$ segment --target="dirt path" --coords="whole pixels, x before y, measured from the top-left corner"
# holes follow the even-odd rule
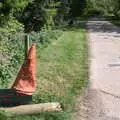
[[[77,116],[77,120],[87,120],[120,120],[120,28],[119,28],[104,20],[104,19],[93,18],[88,21],[87,26],[89,34],[88,35],[89,42],[90,48],[90,63],[91,61],[90,68],[90,86],[85,97],[82,110],[80,107],[80,111]],[[81,111],[85,111],[85,114],[83,115],[80,114]]]

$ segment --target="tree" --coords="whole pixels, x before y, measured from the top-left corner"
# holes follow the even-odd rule
[[[71,0],[70,9],[71,7],[71,13],[73,17],[75,17],[83,15],[84,11],[85,8],[87,3],[86,4],[86,0]]]
[[[86,4],[87,4],[86,0],[60,0],[61,4],[58,10],[58,13],[56,17],[55,18],[55,22],[56,24],[60,24],[61,22],[61,24],[64,23],[65,20],[68,25],[69,23],[69,22],[73,20],[75,17],[79,17],[83,15],[84,13],[85,7],[86,9]]]
[[[59,1],[57,0],[34,0],[33,2],[29,3],[27,7],[24,10],[22,14],[18,17],[21,23],[22,22],[24,24],[25,28],[25,32],[38,31],[40,31],[41,27],[42,27],[49,22],[53,21],[51,20],[53,19],[49,19],[51,15],[50,14],[52,13],[51,9],[56,9],[55,7],[55,3]]]
[[[1,0],[0,3],[0,23],[3,24],[3,22],[4,22],[8,20],[10,16],[11,15],[15,12],[23,10],[24,7],[28,5],[27,4],[32,0]]]
[[[40,30],[41,26],[43,26],[45,22],[45,16],[46,14],[44,10],[45,5],[46,1],[44,0],[34,0],[33,2],[29,3],[27,7],[25,8],[23,12],[19,17],[20,22],[22,22],[24,24],[25,28],[25,32],[38,31]]]
[[[115,17],[116,18],[118,18],[116,19],[120,18],[120,0],[116,0],[112,1],[114,0],[109,0],[109,5],[108,9],[109,7],[108,12],[113,14]]]
[[[113,16],[118,19],[119,17],[120,19],[120,0],[87,0],[88,8],[88,10],[92,10],[92,12],[95,12],[96,11],[105,15],[106,16],[112,15]]]

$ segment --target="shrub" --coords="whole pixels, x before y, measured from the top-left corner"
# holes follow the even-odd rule
[[[15,20],[12,20],[8,22],[8,25],[3,28],[0,28],[0,58],[1,56],[0,63],[0,87],[3,88],[7,88],[12,81],[15,77],[21,64],[23,63],[24,57],[24,43],[25,33],[23,31],[23,27],[20,23]],[[37,43],[37,47],[42,48],[46,47],[46,46],[52,42],[52,40],[56,39],[63,33],[59,30],[53,30],[49,28],[44,27],[40,30],[42,31],[37,33],[36,32],[32,32],[29,34],[31,41]]]
[[[23,36],[22,38],[23,34],[23,25],[22,25],[17,21],[13,19],[9,20],[7,24],[0,28],[0,57],[1,55],[0,64],[0,84],[1,82],[0,86],[3,88],[8,87],[9,84],[13,77],[13,76],[18,68],[18,65],[22,62],[23,56],[22,58],[23,52],[23,48],[22,44],[23,40],[22,42]]]
[[[47,44],[51,43],[51,41],[57,39],[62,33],[62,31],[60,30],[55,30],[57,29],[54,30],[48,27],[44,26],[41,30],[40,32],[32,32],[30,33],[30,37],[31,41],[36,42],[38,47],[41,47],[41,44],[44,48]]]

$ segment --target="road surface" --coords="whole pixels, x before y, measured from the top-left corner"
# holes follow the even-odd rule
[[[115,26],[109,22],[101,18],[92,18],[88,21],[87,26],[88,32],[88,36],[90,55],[90,83],[89,88],[85,97],[84,103],[86,101],[84,109],[86,113],[85,112],[82,119],[80,112],[82,111],[79,111],[77,118],[77,120],[120,120],[120,28]]]

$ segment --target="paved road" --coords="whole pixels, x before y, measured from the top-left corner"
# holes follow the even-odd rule
[[[88,21],[87,26],[89,32],[88,36],[90,48],[90,63],[91,61],[90,68],[90,87],[88,93],[89,109],[90,107],[89,113],[88,120],[120,120],[120,28],[117,27],[113,25],[109,22],[101,18],[92,18]]]

